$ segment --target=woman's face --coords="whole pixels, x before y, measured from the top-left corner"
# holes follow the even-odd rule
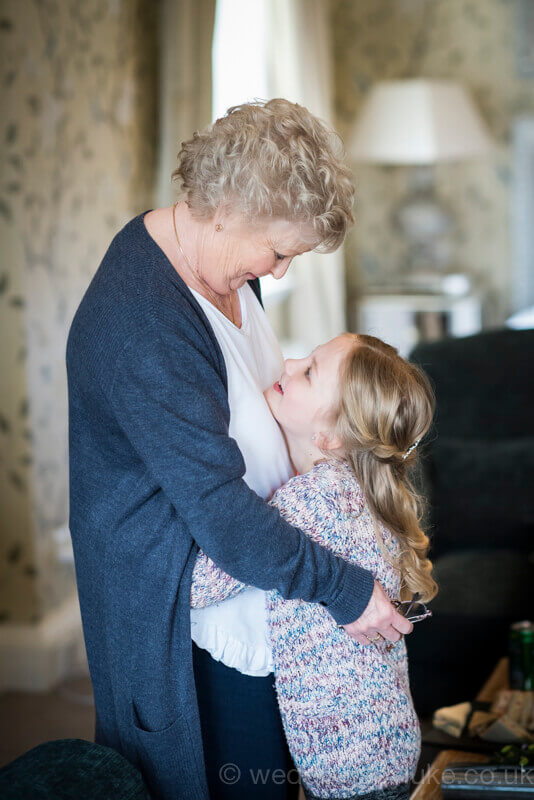
[[[309,441],[314,434],[329,433],[332,423],[331,415],[337,403],[339,395],[339,370],[344,359],[355,345],[355,337],[351,334],[343,334],[322,345],[318,346],[308,357],[300,359],[289,359],[285,361],[283,373],[278,382],[265,391],[265,397],[273,415],[290,441],[298,439]]]
[[[294,257],[313,249],[318,243],[311,226],[290,222],[280,219],[270,219],[251,224],[239,216],[227,216],[220,220],[223,228],[219,233],[215,229],[218,218],[209,222],[210,232],[208,241],[204,241],[200,261],[203,266],[201,274],[212,290],[221,295],[240,288],[249,280],[271,274],[274,278],[279,279],[284,276]]]

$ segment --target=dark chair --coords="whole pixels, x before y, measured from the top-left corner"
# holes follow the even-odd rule
[[[421,485],[429,500],[427,527],[431,541],[430,553],[440,591],[431,604],[434,617],[417,625],[407,640],[413,699],[418,713],[424,717],[440,706],[472,699],[500,656],[506,655],[509,624],[534,616],[534,331],[497,330],[462,339],[450,339],[417,346],[410,358],[424,368],[434,385],[437,401],[435,425],[422,450]]]
[[[63,739],[44,743],[27,752],[0,770],[0,797],[5,800],[151,800],[140,773],[126,759],[113,749],[80,739]]]

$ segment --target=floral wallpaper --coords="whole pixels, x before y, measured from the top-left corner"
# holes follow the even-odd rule
[[[337,0],[330,0],[335,74],[335,105],[338,129],[349,145],[351,128],[357,117],[366,93],[375,81],[412,77],[448,78],[460,81],[468,88],[495,141],[495,152],[483,159],[438,167],[436,171],[437,193],[452,210],[456,221],[454,240],[458,268],[468,273],[483,292],[486,325],[502,324],[509,311],[511,271],[510,211],[512,180],[511,125],[516,115],[534,112],[534,79],[518,69],[519,0]],[[389,222],[395,204],[406,190],[408,168],[380,167],[353,163],[357,187],[356,224],[349,238],[347,262],[349,297],[355,298],[365,285],[393,279],[401,257],[401,241]]]
[[[67,403],[65,361],[66,338],[72,316],[113,235],[129,218],[152,205],[156,142],[156,4],[148,0],[4,0],[0,8],[0,99],[2,110],[2,144],[0,180],[0,291],[2,392],[0,406],[0,623],[37,621],[76,589],[72,565],[60,563],[53,531],[68,521]]]

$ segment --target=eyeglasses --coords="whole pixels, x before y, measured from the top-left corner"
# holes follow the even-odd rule
[[[413,623],[418,622],[428,617],[432,616],[432,611],[426,607],[424,603],[419,602],[420,593],[416,591],[411,600],[407,601],[393,600],[392,603],[400,614]]]
[[[432,616],[432,611],[427,608],[425,604],[419,601],[420,593],[416,591],[413,595],[412,599],[407,601],[393,600],[392,604],[400,614],[412,623],[419,622],[424,619]],[[386,645],[385,650],[389,653],[396,642],[391,642]]]

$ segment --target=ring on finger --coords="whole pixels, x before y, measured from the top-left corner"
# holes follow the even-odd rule
[[[382,638],[382,635],[379,633],[377,633],[377,636],[372,638],[367,636],[365,637],[370,641],[372,642],[377,641]]]

